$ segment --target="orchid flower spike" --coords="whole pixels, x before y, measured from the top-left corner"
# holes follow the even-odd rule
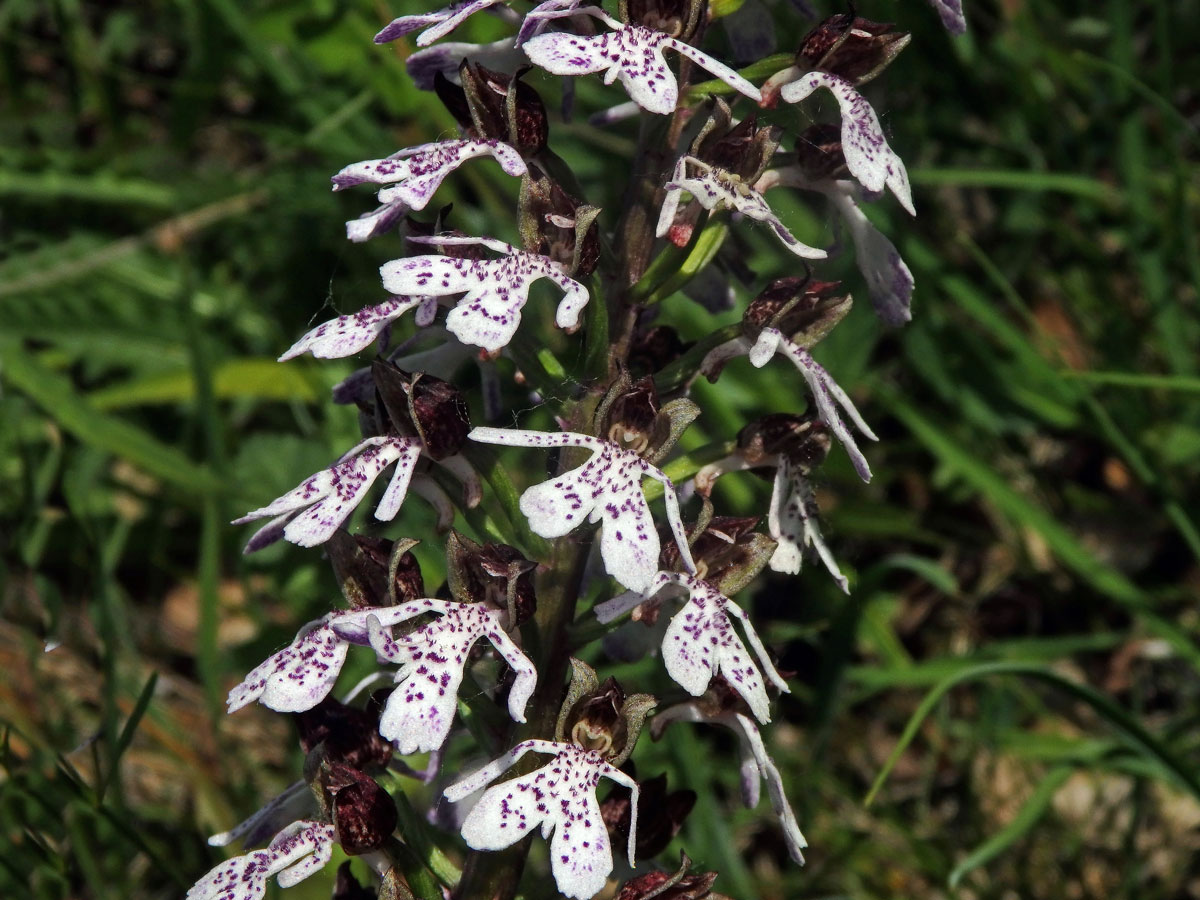
[[[551,868],[558,890],[567,897],[588,900],[603,889],[614,866],[608,833],[595,792],[602,776],[630,789],[632,817],[627,846],[629,864],[634,866],[639,792],[637,782],[605,760],[600,752],[570,743],[528,739],[483,767],[445,789],[444,796],[455,803],[484,788],[531,751],[554,756],[550,762],[535,771],[489,788],[469,811],[460,831],[468,846],[478,850],[498,850],[513,845],[540,825],[543,839],[550,838]]]
[[[542,19],[584,14],[596,18],[615,30],[594,36],[582,36],[561,32],[541,34],[526,41],[522,46],[529,60],[552,74],[574,76],[603,72],[606,85],[619,80],[634,101],[648,112],[666,115],[674,112],[679,98],[678,83],[662,55],[667,47],[687,57],[737,91],[758,102],[762,99],[759,90],[735,71],[682,40],[644,26],[623,24],[597,7],[578,7],[545,12]]]
[[[431,13],[402,16],[395,19],[375,35],[374,40],[375,44],[384,44],[417,30],[425,29],[415,40],[417,47],[426,47],[453,31],[474,13],[495,5],[506,0],[459,0],[449,6]]]
[[[422,599],[397,607],[378,610],[367,621],[370,643],[380,660],[401,665],[394,679],[400,686],[389,695],[380,719],[379,733],[396,744],[398,753],[407,754],[439,750],[448,735],[457,705],[457,696],[471,647],[485,636],[516,675],[508,697],[509,715],[517,722],[525,722],[525,707],[536,685],[537,673],[532,663],[505,632],[506,611],[483,603],[463,603],[433,599]],[[399,638],[392,635],[389,626],[426,613],[438,614],[438,618]]]
[[[675,219],[681,195],[685,192],[690,194],[707,210],[730,209],[739,215],[768,224],[787,248],[799,257],[810,259],[819,259],[827,257],[827,252],[807,245],[795,238],[778,217],[771,210],[762,194],[751,185],[730,172],[710,165],[692,156],[685,155],[678,160],[672,174],[672,180],[665,186],[666,192],[655,234],[661,238],[668,233]],[[689,168],[696,171],[689,175]]]
[[[311,820],[303,820],[294,823],[276,835],[267,848],[229,859],[215,866],[188,891],[186,900],[260,900],[265,896],[267,880],[274,874],[281,888],[288,888],[316,873],[330,861],[335,836],[333,825]]]
[[[842,114],[841,147],[849,171],[867,190],[878,193],[888,187],[908,213],[915,215],[908,175],[903,162],[888,144],[877,115],[866,99],[846,80],[830,73],[813,71],[782,87],[779,94],[787,103],[799,103],[821,87],[829,90],[837,100]]]
[[[744,610],[709,582],[690,574],[661,571],[655,576],[643,596],[629,592],[597,606],[597,619],[608,623],[633,606],[666,590],[682,590],[689,599],[668,624],[662,643],[664,663],[670,676],[695,697],[704,694],[714,676],[721,675],[744,700],[760,722],[770,722],[769,701],[762,677],[732,626],[732,618],[739,620],[765,674],[782,693],[791,691],[772,663],[766,649]]]
[[[566,275],[563,265],[548,257],[518,249],[501,241],[484,238],[436,236],[408,238],[411,242],[444,245],[482,245],[502,255],[499,259],[478,260],[427,254],[384,263],[380,270],[384,285],[388,291],[411,298],[430,299],[463,294],[446,318],[446,328],[463,342],[481,347],[490,352],[498,352],[512,339],[521,320],[521,311],[527,301],[530,285],[542,278],[549,278],[565,293],[556,312],[556,324],[569,332],[578,328],[580,312],[590,299],[587,288]],[[406,301],[406,306],[368,314],[366,330],[375,329],[380,318],[393,318],[417,303]]]
[[[781,773],[768,754],[759,729],[753,720],[736,710],[711,709],[711,704],[695,700],[670,707],[657,714],[651,724],[652,738],[658,740],[667,726],[676,721],[722,725],[733,731],[738,737],[741,754],[741,775],[743,802],[749,808],[757,807],[760,797],[760,781],[766,781],[771,806],[782,827],[784,840],[791,858],[798,864],[804,865],[803,849],[808,846],[784,792]]]
[[[628,589],[645,591],[658,570],[660,544],[654,521],[639,482],[645,476],[663,483],[667,517],[687,570],[695,571],[679,510],[678,500],[673,483],[661,470],[616,443],[577,433],[552,433],[483,427],[476,427],[467,437],[482,443],[538,448],[575,447],[591,451],[592,456],[581,466],[527,489],[520,498],[520,507],[533,531],[542,537],[553,538],[564,536],[586,521],[601,523],[601,553],[607,572]]]
[[[391,185],[379,191],[378,198],[380,205],[377,209],[347,223],[347,235],[350,240],[360,242],[384,232],[410,210],[421,210],[425,208],[444,179],[467,160],[487,156],[494,158],[506,174],[516,177],[524,175],[528,168],[516,149],[498,140],[450,140],[410,147],[384,159],[367,160],[347,166],[331,179],[334,191],[364,183]]]

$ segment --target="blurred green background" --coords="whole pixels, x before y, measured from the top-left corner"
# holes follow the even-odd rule
[[[806,869],[788,866],[769,810],[740,808],[730,737],[675,725],[662,743],[638,747],[638,772],[701,788],[698,807],[675,845],[721,875],[717,888],[738,899],[811,897],[1200,897],[1200,588],[1199,226],[1200,3],[966,1],[970,33],[953,40],[926,3],[863,0],[857,12],[913,31],[912,44],[868,92],[912,177],[919,217],[911,221],[888,199],[871,211],[915,272],[914,322],[888,332],[863,301],[817,352],[882,438],[866,449],[876,476],[864,487],[836,449],[818,485],[827,536],[855,586],[847,600],[814,563],[798,579],[766,578],[742,599],[794,678],[767,734],[812,849]],[[0,897],[175,898],[222,856],[204,844],[298,777],[301,756],[286,718],[257,706],[225,717],[224,692],[337,594],[321,554],[280,545],[249,559],[239,553],[248,531],[227,522],[283,492],[356,442],[356,415],[326,399],[351,362],[273,361],[311,324],[383,299],[375,267],[398,252],[394,237],[351,246],[340,224],[372,206],[366,192],[330,193],[328,176],[346,164],[453,133],[451,117],[404,74],[408,44],[372,45],[374,31],[413,4],[196,0],[96,3],[5,0],[0,18]],[[742,363],[696,394],[704,412],[686,446],[732,437],[751,409],[796,410],[801,383],[783,368],[758,373]],[[579,118],[551,134],[611,223],[635,125],[593,129]],[[462,230],[512,239],[516,181],[496,180],[491,164],[469,164],[440,190]],[[768,235],[744,225],[734,229],[761,281],[790,271]],[[825,211],[795,196],[771,195],[787,222],[816,243],[830,239]],[[710,315],[680,295],[663,304],[663,317],[694,339],[739,314]],[[716,495],[723,512],[763,511],[770,485],[725,478]],[[584,112],[625,99],[592,77],[578,84]],[[417,504],[388,534],[427,534],[431,516]],[[454,39],[495,39],[508,29],[481,15]],[[786,3],[774,9],[780,42],[807,27]],[[297,899],[326,896],[333,868],[289,892]],[[431,587],[441,580],[436,540],[417,549]],[[530,306],[528,334],[550,319],[548,293]],[[558,334],[551,347],[574,372],[578,345]],[[901,751],[870,806],[863,799],[895,749]],[[845,260],[833,267],[865,302],[860,277]],[[528,78],[551,101],[560,86],[536,73]],[[632,684],[658,663],[615,669]],[[429,790],[405,786],[418,809],[430,804]]]

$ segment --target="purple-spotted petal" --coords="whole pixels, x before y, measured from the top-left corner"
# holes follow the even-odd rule
[[[424,210],[443,179],[469,159],[492,156],[507,175],[522,176],[528,169],[517,151],[505,143],[494,140],[452,140],[414,147],[384,159],[368,160],[347,166],[331,179],[336,190],[367,182],[392,186],[380,191],[378,199],[384,205],[401,204],[412,210]]]
[[[553,74],[575,76],[604,72],[605,84],[620,81],[632,100],[647,111],[663,115],[673,113],[678,101],[678,82],[664,60],[663,51],[668,47],[688,57],[732,87],[757,101],[762,98],[756,88],[731,69],[691,46],[664,33],[638,25],[623,25],[609,21],[617,30],[594,36],[582,36],[565,33],[542,34],[525,42],[523,48],[530,61]]]
[[[353,314],[342,316],[324,323],[308,332],[280,357],[278,361],[286,361],[307,352],[318,358],[341,358],[355,354],[369,347],[390,323],[422,302],[424,298],[396,296],[378,305],[364,308]]]
[[[814,399],[820,418],[843,444],[857,472],[864,481],[870,481],[871,474],[869,465],[839,413],[839,406],[864,436],[871,440],[878,439],[864,421],[849,397],[836,383],[826,370],[817,363],[810,353],[787,338],[777,328],[763,328],[749,355],[751,365],[762,368],[776,352],[780,352],[790,359],[806,380]]]
[[[781,825],[785,844],[792,859],[799,864],[804,865],[803,850],[807,845],[784,792],[781,774],[768,754],[760,732],[754,721],[737,712],[713,712],[694,701],[666,708],[656,715],[652,725],[653,735],[656,741],[668,725],[676,721],[720,724],[734,731],[739,738],[743,796],[747,806],[757,805],[759,797],[758,785],[750,781],[766,781],[771,805]]]
[[[397,689],[390,694],[380,720],[380,734],[396,743],[398,752],[405,754],[437,750],[444,742],[452,724],[464,669],[473,645],[486,636],[516,673],[515,700],[510,693],[510,710],[515,720],[524,722],[524,707],[536,681],[535,668],[504,632],[501,621],[504,612],[482,604],[467,604],[425,598],[400,608],[398,613],[386,608],[368,619],[369,641],[381,660],[401,665],[396,675]],[[438,618],[398,638],[391,635],[390,626],[424,613],[438,614]]]
[[[418,51],[409,56],[405,62],[407,72],[419,90],[433,90],[436,74],[440,72],[453,83],[459,83],[458,69],[464,59],[469,59],[495,71],[511,71],[527,62],[524,54],[510,37],[484,45],[462,42],[447,42]]]
[[[266,850],[272,854],[271,873],[277,873],[277,882],[281,888],[291,887],[320,870],[331,858],[335,832],[330,824],[312,821],[297,822],[276,836]]]
[[[505,253],[501,258],[478,260],[426,255],[391,261],[380,268],[385,288],[392,292],[427,297],[436,297],[463,294],[446,318],[446,328],[462,341],[495,352],[507,345],[515,334],[531,285],[539,279],[548,278],[565,292],[556,317],[560,327],[573,328],[578,322],[579,311],[588,301],[587,288],[563,274],[560,264],[547,257],[517,249],[497,241],[470,239]]]
[[[403,16],[394,19],[374,36],[374,42],[378,44],[388,43],[414,31],[416,31],[444,20],[441,10],[437,12]]]
[[[450,33],[471,15],[505,0],[461,0],[445,8],[432,13],[404,16],[395,19],[381,30],[374,38],[375,43],[380,44],[386,43],[419,29],[425,29],[416,40],[417,47],[425,47]]]
[[[714,59],[690,44],[675,38],[669,38],[666,43],[682,55],[687,57],[699,66],[704,69],[735,90],[758,103],[763,99],[760,90],[730,67]]]
[[[224,861],[212,869],[187,892],[186,900],[257,900],[265,896],[266,886],[272,855],[264,849]]]
[[[326,864],[331,857],[334,835],[332,825],[307,820],[294,823],[279,833],[267,848],[228,860],[213,868],[188,891],[186,900],[258,900],[265,895],[267,878],[275,874],[281,887],[289,887],[308,877]]]
[[[911,300],[914,287],[913,275],[890,240],[874,226],[852,198],[853,186],[848,182],[838,182],[833,189],[826,191],[845,222],[855,246],[856,263],[865,280],[876,313],[886,324],[900,326],[911,320]]]
[[[672,678],[694,696],[703,694],[714,676],[720,674],[743,698],[759,721],[770,721],[769,702],[762,677],[732,625],[731,616],[740,620],[765,672],[779,689],[787,693],[788,687],[775,669],[744,612],[708,582],[693,576],[662,572],[655,578],[648,592],[649,597],[668,585],[676,585],[687,591],[689,599],[669,623],[662,645],[664,664]]]
[[[961,35],[966,32],[967,26],[961,0],[928,0],[937,12],[945,28],[954,35]]]
[[[547,538],[560,537],[572,531],[588,519],[594,506],[590,477],[592,472],[588,464],[565,473],[552,480],[527,488],[520,500],[520,509],[527,518],[531,528],[538,535]]]
[[[758,765],[760,776],[767,785],[770,803],[782,827],[784,840],[791,858],[797,863],[803,865],[805,861],[802,850],[808,846],[784,792],[781,773],[768,754],[760,732],[755,723],[743,715],[736,713],[728,717],[727,725],[737,732]]]
[[[392,517],[403,498],[403,491],[397,491],[397,483],[404,487],[423,447],[419,439],[406,437],[372,437],[356,446],[335,465],[313,475],[296,488],[266,506],[235,520],[233,524],[241,524],[260,518],[295,514],[281,532],[284,538],[301,546],[315,546],[328,540],[351,513],[383,470],[394,463],[400,468],[381,505],[384,519]],[[247,546],[247,552],[265,545],[256,534]],[[274,536],[278,531],[278,519],[266,526]]]
[[[408,212],[408,208],[402,203],[380,205],[375,209],[345,223],[347,239],[357,244],[391,231]]]
[[[601,531],[601,554],[607,571],[625,586],[631,588],[647,584],[657,570],[660,550],[660,543],[653,517],[640,487],[634,483],[633,488],[609,499],[592,514],[599,512],[604,524]]]
[[[545,0],[526,14],[516,38],[516,44],[519,46],[543,31],[551,17],[547,14],[557,13],[551,18],[561,18],[564,11],[577,9],[584,0]]]
[[[841,131],[842,148],[848,170],[864,187],[873,192],[880,192],[889,187],[908,213],[915,215],[908,175],[902,160],[892,150],[885,137],[877,115],[869,103],[848,81],[830,73],[814,71],[781,88],[780,95],[787,103],[798,103],[820,88],[828,89],[836,98],[840,108],[842,120]]]
[[[601,522],[601,552],[607,572],[628,589],[644,590],[656,572],[660,545],[653,519],[642,492],[641,481],[644,476],[663,482],[668,519],[687,569],[695,570],[683,528],[674,486],[662,472],[631,451],[609,441],[567,432],[557,434],[490,428],[475,428],[468,436],[473,440],[486,443],[542,448],[574,446],[592,450],[592,456],[580,466],[524,491],[519,504],[534,532],[548,538],[564,536],[585,521]]]
[[[230,691],[226,707],[230,713],[256,700],[273,709],[283,712],[300,712],[311,708],[320,702],[332,689],[346,657],[349,642],[366,643],[365,616],[362,610],[329,614],[304,626],[290,645],[277,652],[249,673],[244,680]]]
[[[279,712],[297,712],[307,710],[318,704],[332,689],[347,655],[348,645],[329,625],[330,615],[305,625],[291,645],[277,652],[249,673],[244,680],[230,691],[227,702],[227,711],[231,713],[256,700]]]
[[[538,770],[489,788],[474,806],[461,827],[464,840],[474,849],[497,850],[511,845],[540,827],[543,837],[553,836],[551,843],[551,866],[558,891],[568,897],[587,900],[604,888],[613,866],[611,847],[595,793],[600,777],[607,777],[631,789],[634,808],[639,800],[636,782],[604,761],[598,753],[570,744],[531,740],[515,747],[509,754],[447,789],[446,797],[455,801],[492,780],[528,751],[554,754],[554,759]],[[628,849],[632,865],[636,818],[631,824]]]
[[[819,529],[817,508],[811,485],[799,469],[793,467],[784,456],[780,461],[775,477],[768,519],[768,533],[778,544],[768,564],[772,570],[788,574],[800,573],[805,547],[813,547],[824,565],[844,592],[849,593],[848,580],[841,572]]]

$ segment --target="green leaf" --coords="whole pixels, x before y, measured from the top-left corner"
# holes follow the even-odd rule
[[[306,366],[288,366],[271,359],[228,359],[212,369],[212,391],[216,399],[248,398],[280,401],[323,402],[327,396],[325,390],[319,390],[321,380],[314,376],[314,370]],[[153,375],[110,386],[90,393],[86,398],[95,409],[105,411],[137,406],[193,402],[196,397],[196,385],[193,371],[187,369]]]
[[[68,380],[45,368],[11,340],[0,343],[0,377],[27,395],[67,431],[83,442],[127,460],[148,473],[193,496],[223,493],[229,488],[206,467],[195,463],[175,448],[161,442],[141,429],[97,410],[78,394]]]

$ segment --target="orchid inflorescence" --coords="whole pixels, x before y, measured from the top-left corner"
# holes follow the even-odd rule
[[[346,166],[332,178],[334,191],[377,184],[378,206],[345,226],[352,242],[403,235],[406,254],[380,267],[385,298],[313,328],[280,357],[346,358],[377,347],[375,359],[334,389],[336,401],[358,406],[364,439],[333,464],[237,522],[267,518],[245,546],[250,553],[281,539],[326,550],[347,603],[310,622],[229,692],[230,713],[254,702],[295,715],[306,759],[304,778],[214,843],[267,844],[215,866],[187,895],[194,900],[251,900],[262,896],[270,877],[289,887],[329,862],[335,847],[364,858],[380,881],[378,897],[512,897],[525,853],[490,865],[482,859],[538,831],[549,840],[551,872],[561,895],[590,899],[614,876],[614,839],[632,865],[664,850],[696,798],[689,790],[668,794],[663,777],[638,780],[629,762],[646,721],[656,741],[674,721],[729,727],[740,744],[743,799],[755,807],[764,781],[790,857],[802,863],[803,837],[760,728],[771,721],[771,696],[790,689],[744,607],[733,600],[765,569],[794,576],[813,553],[844,592],[850,586],[820,529],[813,475],[838,442],[864,481],[872,472],[854,434],[877,440],[850,397],[811,351],[850,311],[853,298],[836,282],[818,281],[810,267],[836,251],[802,242],[767,199],[776,188],[795,188],[825,199],[845,225],[875,310],[889,326],[909,320],[913,275],[861,206],[888,193],[915,215],[908,175],[861,90],[910,40],[891,26],[841,13],[819,23],[803,38],[794,59],[757,84],[700,48],[708,28],[722,18],[702,0],[620,0],[617,16],[580,0],[548,0],[521,14],[509,0],[461,0],[442,10],[396,18],[375,36],[378,44],[416,35],[407,67],[420,87],[434,90],[461,126],[461,135]],[[577,76],[600,75],[631,98],[593,116],[598,124],[642,116],[624,207],[612,218],[584,200],[579,179],[549,147],[550,120],[529,68],[562,77],[565,118]],[[703,410],[687,396],[698,375],[714,381],[742,355],[753,368],[795,366],[808,393],[807,409],[761,416],[707,449],[680,456],[676,445]],[[793,274],[771,280],[746,305],[740,322],[689,346],[655,314],[716,275],[729,302],[728,271],[750,284],[753,276],[736,249],[755,228],[783,243]],[[459,168],[495,165],[520,187],[512,242],[450,230],[448,206],[418,217]],[[411,489],[429,503],[446,548],[447,585],[428,597],[412,539],[351,535],[346,525],[386,469],[391,473],[373,508],[377,521],[393,521]],[[659,690],[670,703],[601,678],[579,656],[635,656],[649,648],[675,686]],[[753,471],[773,481],[765,518],[718,515],[710,498],[718,478]],[[619,897],[709,896],[714,874],[692,874],[684,867],[629,879]],[[443,798],[428,819],[400,815],[386,778],[399,774],[437,784]],[[438,42],[484,9],[514,25],[516,36],[488,45]],[[393,677],[373,676],[341,700],[332,696],[351,647],[368,648]],[[440,827],[453,822],[474,855],[462,871],[422,855]],[[808,125],[788,157],[777,122],[832,109],[809,98],[834,99],[837,121]],[[558,430],[498,427],[532,406],[551,414]],[[537,282],[553,285],[556,328],[534,337],[545,316]],[[965,23],[957,0],[932,0],[948,28],[961,33]],[[470,360],[479,367],[478,403],[453,383]],[[544,481],[501,465],[509,457],[550,469]],[[457,769],[460,739],[492,762]],[[342,868],[337,896],[373,896]],[[570,377],[552,349],[570,345],[576,364]],[[602,778],[619,785],[602,803],[595,794]],[[420,772],[398,757],[431,754]],[[599,598],[577,616],[581,595]]]

